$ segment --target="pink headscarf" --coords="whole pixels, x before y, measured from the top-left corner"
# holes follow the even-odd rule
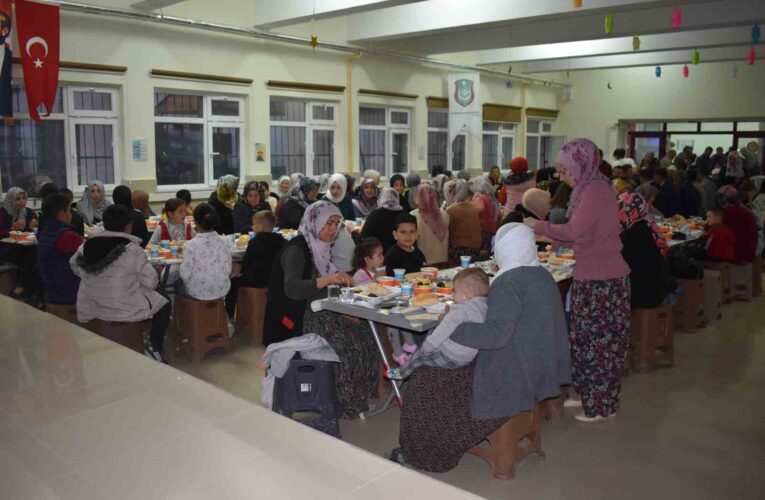
[[[415,202],[425,223],[435,234],[440,241],[444,241],[448,228],[443,219],[442,212],[439,205],[439,198],[435,187],[429,184],[422,184],[417,187],[415,198]]]
[[[571,141],[564,145],[557,157],[556,164],[565,169],[576,182],[571,194],[566,216],[570,220],[579,202],[580,197],[585,187],[592,184],[604,183],[613,189],[612,183],[600,172],[601,157],[596,145],[588,139],[580,138]]]
[[[340,230],[343,226],[338,224],[337,229],[330,242],[324,242],[319,238],[319,234],[332,217],[336,217],[339,222],[343,220],[342,214],[336,206],[330,201],[322,200],[309,205],[306,209],[298,229],[298,231],[305,239],[312,255],[312,259],[317,270],[321,276],[327,276],[336,273],[337,269],[331,261],[331,248],[332,244],[337,238]]]

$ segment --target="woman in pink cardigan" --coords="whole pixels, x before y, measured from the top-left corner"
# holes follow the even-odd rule
[[[588,139],[575,139],[564,146],[557,157],[556,164],[562,180],[573,188],[567,212],[568,223],[559,225],[527,218],[524,222],[534,229],[536,234],[550,238],[557,246],[574,247],[576,260],[570,292],[571,314],[570,336],[572,359],[572,378],[575,389],[581,396],[584,413],[575,417],[581,422],[597,422],[614,416],[619,409],[619,400],[622,373],[626,362],[630,337],[630,299],[629,268],[623,259],[616,196],[612,185],[600,172],[601,157],[595,144]]]

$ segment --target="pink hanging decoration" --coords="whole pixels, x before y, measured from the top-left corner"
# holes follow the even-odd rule
[[[684,78],[688,78],[689,74],[689,69],[687,65],[684,65],[683,68],[682,73]]]
[[[673,29],[677,29],[681,27],[682,21],[682,13],[681,8],[677,7],[673,9],[671,16],[671,25]]]
[[[753,65],[755,64],[756,56],[754,45],[751,45],[748,54],[747,61],[748,65]]]

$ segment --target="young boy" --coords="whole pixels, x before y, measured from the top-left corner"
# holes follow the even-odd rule
[[[281,234],[272,232],[277,219],[271,210],[262,210],[255,213],[252,218],[252,229],[256,236],[248,244],[246,252],[242,262],[242,278],[238,286],[258,288],[267,288],[271,272],[272,264],[286,242]]]
[[[40,274],[44,288],[45,302],[52,304],[76,304],[80,280],[75,276],[70,267],[69,260],[82,244],[84,240],[71,224],[72,216],[68,199],[57,193],[47,195],[42,204],[42,212],[46,222],[43,229],[38,232],[37,256]]]
[[[392,368],[387,372],[390,379],[398,380],[406,378],[417,368],[421,366],[428,366],[452,369],[468,365],[476,356],[479,350],[458,344],[449,338],[459,325],[463,323],[485,323],[488,309],[487,298],[489,291],[489,277],[479,268],[468,268],[459,272],[454,279],[454,298],[455,304],[451,306],[448,312],[440,323],[427,338],[420,350],[414,353],[406,364],[398,368]]]
[[[723,221],[723,211],[718,208],[713,208],[707,211],[706,236],[706,241],[705,245],[706,253],[706,259],[711,261],[732,262],[735,256],[735,245],[736,237],[734,231],[727,225]]]
[[[397,244],[389,249],[385,255],[384,261],[388,277],[394,275],[394,269],[405,269],[405,273],[418,272],[425,264],[425,258],[423,253],[415,246],[418,236],[417,221],[415,217],[408,213],[401,213],[395,218],[393,236]]]

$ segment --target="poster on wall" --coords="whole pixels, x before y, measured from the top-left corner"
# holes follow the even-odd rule
[[[0,49],[0,116],[5,117],[12,117],[13,113],[12,102],[12,52],[11,48],[12,32],[12,0],[0,0],[0,43],[2,46]]]
[[[266,147],[265,143],[255,143],[256,162],[265,162],[266,151]]]
[[[479,96],[480,84],[480,73],[453,73],[448,76],[449,114],[448,126],[449,132],[449,144],[452,144],[455,137],[463,133],[472,135],[479,139],[482,133],[481,108]]]

